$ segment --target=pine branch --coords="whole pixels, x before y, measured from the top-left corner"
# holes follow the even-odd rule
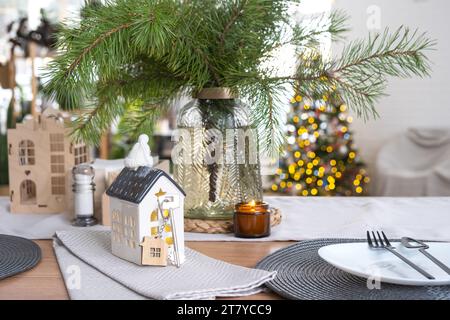
[[[122,117],[121,127],[133,134],[141,130],[149,130],[157,115],[167,107],[162,101],[169,102],[181,92],[196,92],[206,87],[225,86],[246,98],[254,112],[254,119],[262,135],[264,146],[277,148],[282,141],[281,128],[284,105],[280,100],[282,91],[289,86],[298,89],[303,96],[320,97],[325,93],[336,91],[342,94],[349,106],[365,117],[376,114],[375,105],[378,98],[383,95],[389,76],[404,77],[429,75],[430,66],[425,53],[436,44],[425,35],[401,27],[392,34],[388,32],[370,36],[366,41],[351,42],[337,59],[324,61],[315,54],[314,48],[324,35],[341,41],[343,33],[348,30],[345,14],[340,11],[312,18],[308,26],[298,26],[293,23],[290,14],[292,1],[284,0],[157,0],[109,0],[98,6],[91,6],[83,9],[81,21],[74,26],[65,25],[61,28],[57,57],[50,64],[47,74],[50,79],[45,85],[45,92],[59,102],[63,108],[81,108],[81,115],[74,124],[74,135],[94,144],[113,122]],[[286,44],[293,45],[299,54],[299,66],[294,74],[280,76],[275,68],[267,68],[267,61],[276,54],[276,49]]]
[[[69,76],[80,63],[83,58],[103,41],[115,33],[128,28],[131,26],[131,23],[127,23],[120,25],[102,34],[92,42],[92,44],[87,47],[83,49],[79,56],[73,61],[69,67],[66,72],[66,76]]]
[[[231,29],[233,25],[238,19],[242,14],[243,10],[243,9],[247,3],[248,2],[244,0],[242,1],[241,1],[239,5],[238,5],[232,9],[232,14],[229,20],[226,24],[223,31],[220,35],[219,47],[222,54],[223,54],[224,50],[224,46],[226,39],[227,36]]]

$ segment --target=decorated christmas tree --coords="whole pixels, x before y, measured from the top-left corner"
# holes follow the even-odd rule
[[[370,180],[364,168],[364,164],[360,161],[352,139],[352,134],[349,127],[354,119],[347,112],[347,106],[342,101],[337,93],[333,92],[315,100],[304,99],[301,95],[294,96],[291,101],[291,109],[288,115],[287,132],[287,145],[280,159],[279,167],[271,189],[276,192],[307,196],[330,196],[339,195],[352,196],[365,194],[365,187]]]

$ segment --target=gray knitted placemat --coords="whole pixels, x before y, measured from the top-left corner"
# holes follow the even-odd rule
[[[28,270],[37,265],[41,258],[41,251],[38,245],[30,240],[18,237],[6,235],[0,235],[0,280],[17,274]]]
[[[439,300],[450,300],[450,286],[432,286],[428,287],[406,286],[381,283],[381,289],[368,289],[367,280],[342,271],[329,264],[318,255],[319,248],[333,244],[355,242],[362,242],[366,240],[338,239],[320,239],[303,241],[277,251],[266,257],[258,263],[257,268],[269,271],[277,271],[276,278],[266,283],[266,286],[283,297],[290,299],[315,300]]]

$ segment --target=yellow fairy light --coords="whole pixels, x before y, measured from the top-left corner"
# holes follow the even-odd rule
[[[308,152],[307,156],[312,159],[313,159],[317,156],[316,155],[314,152],[310,151],[311,152]]]
[[[296,123],[300,122],[299,121],[299,117],[298,116],[294,116],[293,118],[293,122]]]
[[[336,172],[335,176],[337,177],[335,178],[341,178],[342,177],[342,173],[340,172]]]
[[[355,192],[359,194],[363,192],[363,188],[359,186],[358,186],[355,191],[357,191]]]
[[[288,168],[288,170],[290,174],[294,174],[295,172],[295,168],[296,170],[295,165],[291,164]]]
[[[312,163],[308,163],[307,166],[308,169],[312,169],[313,168],[313,164]]]
[[[290,188],[291,188],[293,184],[290,180],[288,183],[287,181],[287,187]]]
[[[296,102],[295,98],[291,98],[290,103],[292,104],[296,103]]]
[[[315,167],[316,166],[319,164],[319,160],[315,159],[315,161],[314,159],[312,163]]]
[[[319,110],[323,112],[324,111],[326,110],[326,106],[325,105],[321,105],[319,108]]]
[[[360,185],[360,181],[358,180],[354,180],[353,183],[355,186],[359,186]]]
[[[348,128],[344,126],[341,128],[341,132],[344,133],[346,133],[348,130]]]
[[[330,153],[333,151],[333,147],[332,146],[328,146],[326,149],[327,152]]]
[[[281,168],[279,168],[276,170],[276,174],[278,175],[281,175],[283,172]]]
[[[336,166],[336,159],[335,161],[334,159],[330,161],[330,165],[332,166]]]
[[[365,183],[369,183],[370,182],[370,178],[369,177],[365,177],[364,180]]]
[[[318,171],[323,173],[325,170],[325,168],[324,167],[320,167],[318,170]]]
[[[278,186],[274,184],[273,184],[271,188],[273,191],[277,191],[278,190]]]
[[[280,187],[282,188],[286,188],[286,183],[287,182],[283,181],[280,183]]]
[[[308,119],[308,123],[313,124],[315,121],[316,120],[312,117],[309,117]]]
[[[307,184],[311,184],[312,183],[312,179],[309,177],[305,180]]]
[[[305,140],[304,143],[305,146],[309,146],[310,145],[310,141],[309,140]]]
[[[307,175],[311,175],[312,174],[312,170],[311,169],[307,169],[306,172]]]
[[[331,184],[328,186],[330,190],[334,190],[335,188],[335,184]]]
[[[301,97],[303,96],[297,95],[295,98],[295,99],[297,102],[301,102],[303,98]]]
[[[318,125],[316,123],[312,124],[312,126],[313,130],[317,130],[318,129]]]
[[[309,110],[310,108],[310,106],[306,104],[305,104],[303,108],[305,109],[303,110]]]
[[[352,123],[353,121],[353,117],[349,116],[347,119],[348,123]]]
[[[296,189],[297,190],[301,190],[302,189],[302,185],[298,183],[298,185],[297,183],[295,187]]]
[[[335,167],[334,166],[331,170],[331,171],[334,175],[336,173],[338,169]]]
[[[301,154],[299,151],[296,151],[294,154],[295,158],[300,158]]]
[[[349,156],[350,159],[354,159],[356,156],[355,152],[350,152],[348,156]]]
[[[302,160],[300,160],[297,162],[298,166],[302,167],[304,165],[304,161]]]
[[[303,190],[302,193],[303,196],[307,196],[308,195],[308,191],[307,190]]]
[[[334,184],[335,182],[335,181],[334,177],[330,176],[327,178],[327,180],[330,184]]]
[[[318,194],[318,190],[314,188],[311,190],[311,194],[314,196]]]
[[[300,180],[301,174],[300,173],[296,173],[294,176],[294,180],[296,181]]]
[[[344,104],[343,103],[340,107],[340,111],[343,112],[345,112],[347,110],[347,106]]]
[[[317,138],[321,135],[320,134],[318,131],[315,131],[313,135]]]
[[[358,180],[362,180],[363,178],[361,174],[357,174],[359,175],[356,175],[356,179]]]
[[[317,182],[317,186],[319,186],[319,187],[323,185],[323,180],[318,180]]]

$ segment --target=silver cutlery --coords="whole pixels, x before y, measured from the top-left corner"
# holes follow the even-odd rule
[[[414,239],[409,237],[403,237],[401,240],[402,245],[407,248],[410,249],[419,249],[418,251],[420,252],[428,258],[442,269],[448,274],[450,275],[450,268],[428,252],[425,250],[429,249],[429,246],[425,243],[419,240]]]
[[[371,249],[383,249],[389,251],[418,272],[422,274],[425,277],[433,281],[435,278],[427,272],[396,251],[395,246],[394,248],[382,230],[381,233],[383,237],[381,237],[380,232],[377,231],[375,236],[375,232],[371,232],[367,231],[367,240],[368,244]],[[378,240],[377,238],[378,235]]]

